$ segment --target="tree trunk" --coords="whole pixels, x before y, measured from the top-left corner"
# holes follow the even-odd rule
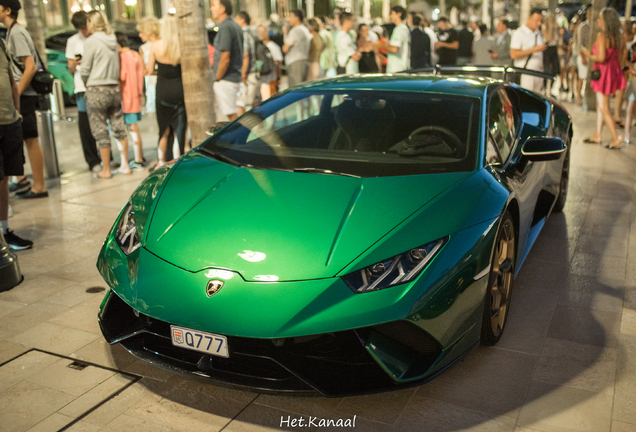
[[[384,22],[389,22],[390,18],[390,11],[391,7],[390,0],[382,0],[382,18]]]
[[[597,22],[601,9],[607,5],[607,0],[592,0],[592,16],[590,19],[590,30],[587,47],[591,53],[592,52],[594,43],[599,29]],[[588,60],[588,71],[585,89],[585,104],[588,111],[596,111],[596,97],[594,92],[590,86],[591,81],[590,76],[593,69],[593,62]]]
[[[39,54],[46,67],[47,63],[47,60],[44,35],[42,22],[42,18],[40,12],[39,0],[24,0],[23,3],[27,25],[27,29]],[[37,58],[33,60],[37,62]]]
[[[188,122],[191,132],[193,146],[197,146],[206,139],[206,132],[216,121],[214,107],[213,79],[209,61],[207,32],[205,25],[204,0],[176,0],[175,4],[178,18],[179,41],[181,54],[182,77]]]

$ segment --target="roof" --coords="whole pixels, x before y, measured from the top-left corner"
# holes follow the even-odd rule
[[[475,97],[479,98],[483,97],[485,87],[498,81],[490,78],[458,75],[452,76],[443,76],[428,74],[418,74],[400,73],[398,74],[359,74],[327,78],[307,83],[298,87],[298,89],[335,90],[360,90],[364,89],[373,90],[421,92],[443,93]]]

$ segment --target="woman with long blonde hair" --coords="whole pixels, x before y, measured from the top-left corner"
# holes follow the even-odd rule
[[[139,49],[141,55],[144,62],[144,68],[149,62],[150,50],[153,42],[154,42],[160,39],[161,24],[156,17],[146,17],[139,22],[136,27],[139,32],[139,36],[144,43]],[[156,87],[157,77],[154,75],[147,75],[145,78],[146,97],[145,112],[155,112],[156,94]]]
[[[146,74],[157,74],[156,109],[159,133],[158,167],[173,159],[171,145],[169,145],[172,136],[176,135],[179,145],[180,154],[184,153],[187,124],[180,62],[181,56],[178,38],[177,19],[175,15],[169,14],[163,18],[161,29],[161,39],[152,43]],[[180,155],[174,155],[174,159]]]
[[[111,153],[111,147],[108,120],[119,145],[121,163],[120,174],[131,174],[128,164],[128,150],[127,135],[122,108],[122,100],[119,85],[120,69],[116,38],[109,25],[106,17],[102,11],[94,10],[88,14],[87,29],[93,34],[85,41],[82,61],[81,76],[86,86],[85,98],[91,131],[100,151],[102,163],[102,171],[95,176],[104,179],[112,177],[109,164]]]
[[[599,29],[592,53],[585,47],[581,47],[581,54],[594,62],[594,70],[600,72],[600,79],[591,81],[590,87],[596,93],[597,127],[595,134],[583,141],[587,143],[601,144],[603,124],[607,126],[613,139],[606,147],[612,149],[622,148],[621,140],[617,134],[613,118],[609,108],[609,96],[625,88],[625,80],[619,62],[619,54],[621,47],[621,29],[620,18],[615,9],[606,7],[602,9],[597,20]]]

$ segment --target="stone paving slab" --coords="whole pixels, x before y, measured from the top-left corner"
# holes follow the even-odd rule
[[[0,429],[4,432],[42,431],[57,431],[73,423],[95,409],[137,381],[138,377],[93,365],[78,362],[70,358],[63,358],[49,353],[32,350],[0,365]]]
[[[36,241],[35,249],[18,253],[26,281],[11,291],[0,293],[0,364],[19,356],[25,367],[0,370],[0,416],[0,430],[55,431],[74,421],[69,431],[245,431],[292,430],[291,421],[354,420],[358,431],[492,431],[505,432],[556,431],[617,432],[636,431],[636,204],[636,145],[616,152],[581,142],[594,131],[595,114],[566,103],[574,119],[569,197],[564,213],[551,216],[516,279],[511,314],[502,340],[493,348],[478,347],[440,377],[420,387],[381,394],[342,398],[298,397],[263,395],[185,380],[141,362],[120,347],[106,344],[94,320],[104,292],[86,291],[93,286],[106,287],[95,269],[95,260],[105,236],[130,193],[146,175],[144,171],[102,182],[79,170],[83,162],[77,142],[57,138],[67,173],[58,184],[51,182],[51,198],[32,202],[12,200],[15,216],[9,221],[13,230]],[[82,411],[121,384],[117,373],[85,381],[66,378],[65,361],[31,350],[35,348],[143,377],[82,418]],[[42,407],[33,417],[15,398],[26,398]],[[603,141],[610,142],[607,130]]]

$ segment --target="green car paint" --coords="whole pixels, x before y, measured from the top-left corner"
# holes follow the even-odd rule
[[[60,81],[64,92],[69,98],[73,97],[75,88],[74,79],[73,75],[68,70],[68,61],[64,53],[60,51],[49,49],[46,50],[47,56],[47,62],[49,71],[56,79]]]

